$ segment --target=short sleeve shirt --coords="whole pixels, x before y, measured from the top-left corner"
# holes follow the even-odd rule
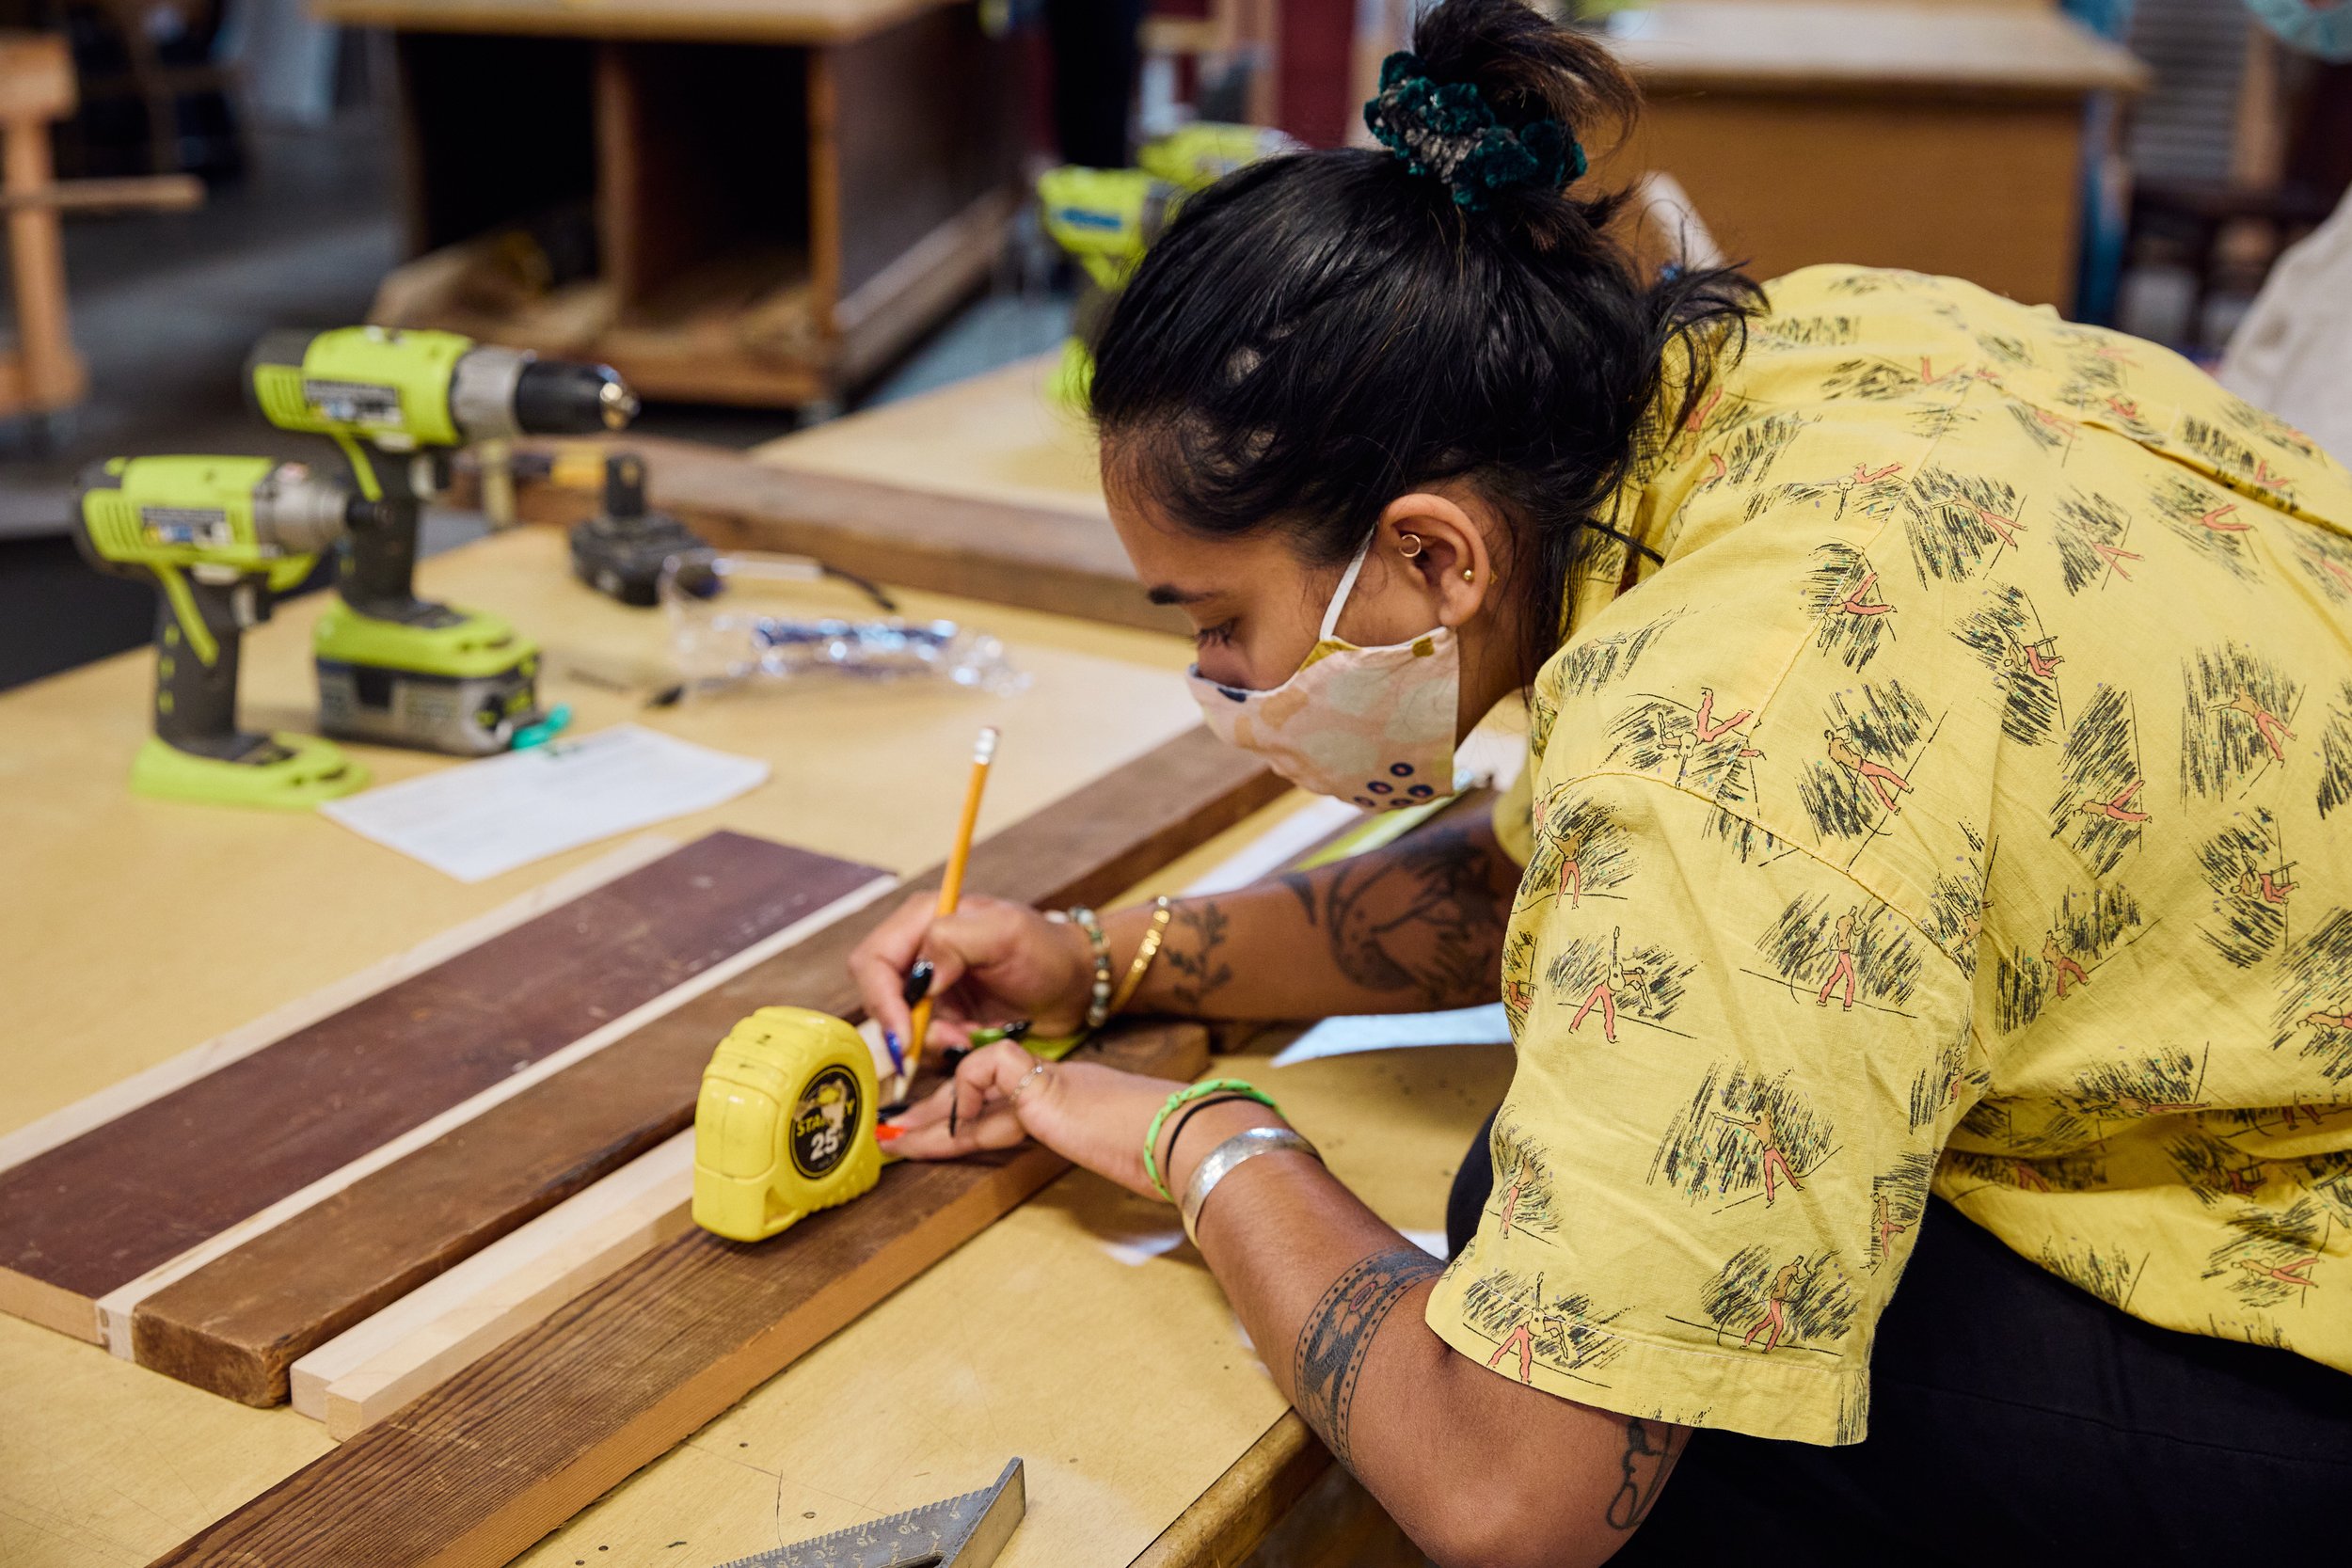
[[[1866,1434],[1871,1338],[1934,1191],[2025,1256],[2122,1310],[2169,1328],[2273,1345],[2352,1371],[2352,475],[2306,438],[2158,347],[2026,309],[1953,279],[1818,267],[1775,281],[1745,350],[1620,495],[1616,526],[1665,558],[1622,594],[1623,546],[1608,544],[1571,590],[1570,635],[1531,690],[1530,765],[1503,837],[1527,852],[1502,965],[1518,1067],[1491,1137],[1496,1179],[1480,1227],[1429,1301],[1432,1328],[1497,1373],[1611,1411],[1823,1444]]]

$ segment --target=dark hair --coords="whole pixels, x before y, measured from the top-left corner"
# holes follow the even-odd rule
[[[1661,396],[1663,362],[1678,341],[1694,364],[1673,423],[1688,417],[1718,356],[1738,354],[1761,291],[1733,270],[1673,270],[1648,280],[1609,230],[1624,194],[1575,195],[1541,182],[1497,190],[1470,211],[1444,182],[1385,150],[1331,150],[1276,158],[1243,168],[1190,200],[1143,259],[1113,309],[1097,347],[1090,404],[1120,472],[1187,529],[1228,538],[1276,528],[1309,562],[1333,564],[1359,547],[1390,500],[1418,485],[1467,478],[1517,525],[1508,562],[1527,601],[1524,679],[1557,647],[1567,574],[1629,466]],[[1581,142],[1605,141],[1638,115],[1639,90],[1601,45],[1511,0],[1443,0],[1415,28],[1419,68],[1438,83],[1471,83],[1505,128],[1551,118]]]

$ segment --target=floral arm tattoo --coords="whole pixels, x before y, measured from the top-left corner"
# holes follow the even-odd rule
[[[1340,1275],[1307,1316],[1295,1349],[1293,1378],[1295,1406],[1343,1465],[1353,1467],[1350,1418],[1354,1392],[1376,1334],[1395,1306],[1419,1284],[1443,1272],[1441,1262],[1414,1246],[1387,1249],[1359,1260]]]

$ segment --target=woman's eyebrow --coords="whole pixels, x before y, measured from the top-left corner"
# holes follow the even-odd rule
[[[1152,605],[1168,606],[1180,606],[1196,605],[1217,596],[1216,590],[1189,590],[1164,583],[1153,586],[1147,591],[1147,598]]]

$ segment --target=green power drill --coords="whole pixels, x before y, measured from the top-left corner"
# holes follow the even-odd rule
[[[370,775],[330,741],[290,734],[260,735],[240,730],[235,720],[241,632],[269,618],[276,596],[294,587],[348,531],[375,523],[374,504],[301,465],[249,457],[155,456],[103,461],[81,475],[73,515],[73,538],[86,558],[102,572],[151,583],[159,589],[154,728],[133,764],[132,787],[149,796],[300,810],[364,787]]]
[[[636,417],[638,400],[609,367],[548,359],[451,333],[361,326],[320,332],[280,331],[264,336],[246,361],[247,387],[262,415],[282,430],[328,436],[340,447],[375,515],[348,538],[337,562],[340,602],[320,618],[313,632],[323,728],[330,735],[471,755],[492,753],[562,722],[539,712],[536,691],[538,647],[501,616],[419,599],[412,588],[421,506],[444,486],[448,450],[484,438],[618,431]]]
[[[1037,178],[1041,221],[1047,234],[1079,263],[1086,274],[1074,309],[1073,333],[1049,383],[1049,396],[1068,406],[1084,408],[1092,372],[1092,349],[1127,278],[1185,198],[1201,191],[1232,172],[1264,158],[1299,150],[1302,145],[1276,129],[1202,120],[1139,147],[1136,167],[1112,170],[1067,165],[1047,170]]]

